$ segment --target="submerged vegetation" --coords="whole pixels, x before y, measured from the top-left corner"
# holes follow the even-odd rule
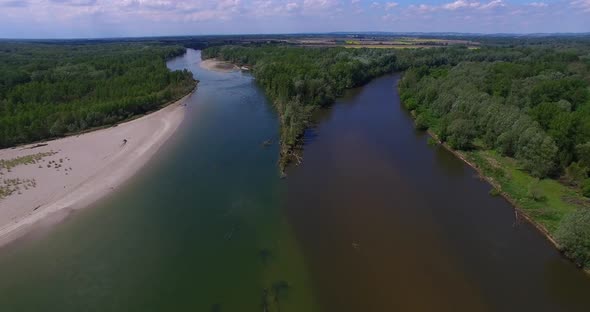
[[[505,58],[499,59],[490,53],[491,58],[474,61],[468,59],[455,65],[450,64],[413,66],[406,71],[399,85],[402,101],[415,117],[417,128],[428,129],[450,148],[458,150],[487,176],[498,190],[511,199],[558,241],[565,253],[581,266],[589,267],[590,251],[590,200],[582,196],[590,196],[588,171],[590,166],[590,45],[573,44],[569,46],[502,47]],[[481,49],[477,54],[485,53],[487,49]]]
[[[180,46],[164,46],[148,43],[101,43],[83,44],[19,43],[5,42],[0,44],[0,148],[61,136],[86,130],[91,128],[115,124],[131,117],[155,110],[165,104],[181,97],[194,88],[195,83],[189,71],[169,71],[166,66],[166,59],[183,54],[186,49]]]

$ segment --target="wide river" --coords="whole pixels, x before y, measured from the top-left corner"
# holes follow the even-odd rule
[[[410,116],[401,108],[396,89],[397,75],[383,77],[346,94],[330,109],[319,113],[317,126],[305,134],[305,164],[290,169],[288,179],[278,179],[278,119],[266,97],[249,74],[211,72],[200,68],[200,52],[192,50],[168,63],[170,69],[190,69],[200,81],[198,91],[189,99],[185,121],[178,132],[141,173],[107,199],[71,215],[59,225],[43,229],[0,249],[0,311],[280,311],[284,312],[447,311],[590,311],[590,278],[565,259],[528,223],[515,219],[514,211],[505,200],[488,195],[490,186],[476,177],[476,172],[442,148],[428,146],[425,134],[415,131]],[[275,144],[262,146],[267,139]]]

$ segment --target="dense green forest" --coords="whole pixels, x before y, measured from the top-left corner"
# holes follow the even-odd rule
[[[167,103],[184,95],[194,88],[195,82],[190,71],[169,71],[166,66],[166,59],[183,54],[186,48],[178,46],[164,46],[148,43],[93,43],[65,44],[10,42],[1,42],[0,47],[0,148],[61,136],[95,127],[114,124],[134,116],[154,110]]]
[[[542,45],[537,47],[502,48],[512,56],[502,61],[463,61],[454,66],[413,66],[406,71],[399,86],[403,103],[415,115],[417,128],[429,129],[453,149],[465,151],[468,158],[487,169],[487,175],[496,181],[499,188],[527,210],[530,215],[546,227],[557,239],[569,256],[582,266],[590,267],[590,203],[577,194],[590,197],[590,87],[590,45],[555,46]]]

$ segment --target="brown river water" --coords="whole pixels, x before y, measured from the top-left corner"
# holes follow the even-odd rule
[[[414,130],[412,119],[399,102],[396,86],[399,75],[378,78],[364,87],[352,91],[323,113],[317,126],[306,134],[304,165],[290,170],[285,201],[286,212],[307,259],[319,299],[327,311],[590,311],[590,278],[561,256],[536,228],[522,220],[516,220],[514,210],[506,200],[488,195],[491,186],[478,178],[475,171],[442,147],[429,147],[425,133]]]

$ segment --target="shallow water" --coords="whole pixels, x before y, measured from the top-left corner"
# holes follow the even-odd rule
[[[249,74],[208,72],[199,67],[200,53],[191,49],[186,55],[168,62],[171,69],[189,68],[201,82],[197,92],[190,98],[184,124],[145,170],[113,195],[90,208],[75,212],[59,225],[37,232],[0,250],[0,311],[263,311],[265,305],[272,311],[423,311],[587,311],[590,306],[590,279],[561,256],[531,225],[514,219],[514,211],[503,199],[488,196],[489,185],[475,178],[475,172],[443,149],[428,147],[425,135],[415,131],[407,113],[401,107],[395,87],[397,76],[382,77],[362,88],[353,90],[318,117],[318,126],[307,132],[304,165],[290,169],[287,180],[278,180],[277,116]],[[263,148],[262,142],[271,139],[276,144]]]

